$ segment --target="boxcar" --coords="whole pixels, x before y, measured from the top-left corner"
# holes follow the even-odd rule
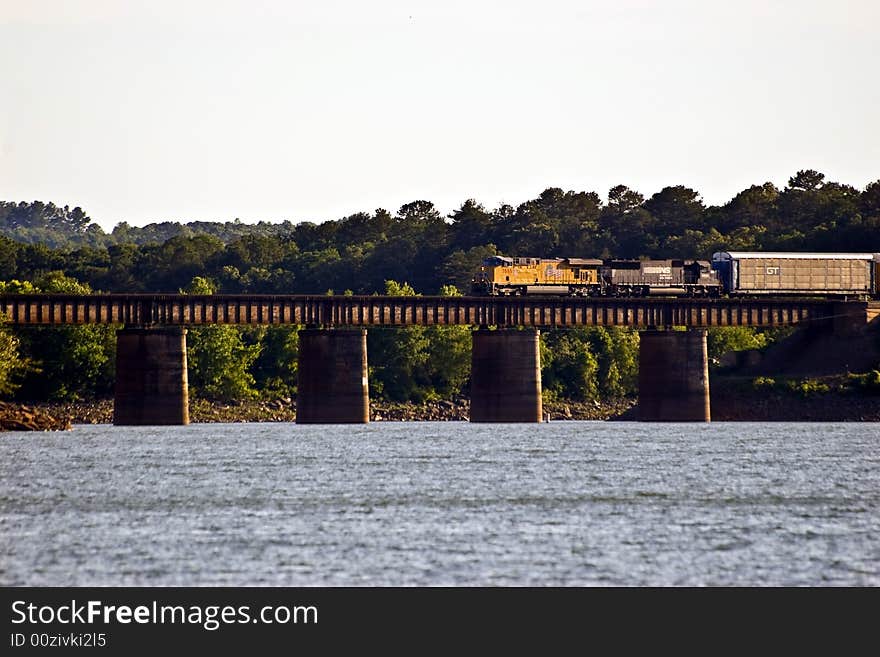
[[[880,254],[862,253],[785,253],[763,252],[730,252],[713,253],[712,265],[719,275],[724,291],[730,295],[802,295],[871,296],[877,293],[877,279]]]

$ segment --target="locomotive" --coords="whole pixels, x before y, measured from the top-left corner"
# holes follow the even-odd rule
[[[713,253],[711,261],[682,259],[648,260],[512,257],[496,255],[483,260],[472,281],[471,294],[496,296],[537,295],[640,297],[652,295],[683,297],[705,297],[767,295],[822,295],[846,297],[873,298],[880,296],[880,253],[787,253],[726,251]]]

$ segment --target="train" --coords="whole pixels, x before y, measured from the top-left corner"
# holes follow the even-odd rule
[[[702,298],[717,298],[723,296],[819,296],[872,299],[880,298],[880,253],[806,253],[724,251],[714,253],[710,260],[685,259],[539,258],[496,255],[484,259],[472,280],[471,293],[480,296],[546,295],[620,297],[664,296]]]

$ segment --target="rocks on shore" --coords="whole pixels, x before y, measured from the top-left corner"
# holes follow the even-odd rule
[[[50,431],[67,430],[71,428],[71,421],[65,416],[57,416],[35,407],[4,402],[0,402],[0,431]]]
[[[564,402],[550,402],[544,404],[545,417],[549,416],[549,421],[568,420],[581,420],[600,421],[612,419],[624,413],[636,404],[636,398],[621,398],[609,400],[594,400],[579,402],[568,401]]]
[[[294,422],[296,417],[296,401],[289,398],[269,401],[250,400],[233,403],[220,403],[199,399],[190,399],[190,420],[194,423],[277,422]],[[459,398],[454,400],[429,401],[420,404],[372,400],[370,404],[370,421],[468,421],[471,404],[468,399]],[[552,421],[565,420],[604,420],[624,412],[636,402],[631,399],[606,401],[566,402],[549,402],[544,405],[545,417]],[[76,402],[41,404],[39,409],[49,416],[66,419],[69,424],[108,424],[113,422],[113,399]]]
[[[713,378],[710,387],[712,398],[712,419],[718,421],[880,421],[880,397],[834,391],[813,397],[805,397],[782,390],[753,390],[750,379]],[[113,422],[113,399],[104,399],[84,402],[45,404],[30,406],[0,402],[0,430],[49,430],[69,428],[71,424],[108,424]],[[194,398],[190,403],[190,418],[192,423],[279,422],[294,422],[296,417],[296,401],[289,398],[271,401],[245,401],[237,403],[216,403]],[[426,402],[421,404],[389,402],[374,399],[370,405],[370,421],[468,421],[470,407],[469,400],[461,398],[453,401],[445,400]],[[543,405],[545,417],[551,421],[574,420],[638,420],[637,401],[634,397],[616,400],[547,402]]]
[[[467,421],[469,416],[470,404],[469,400],[460,399],[454,402],[445,400],[425,402],[420,404],[412,403],[388,402],[379,401],[371,402],[370,415],[372,421]]]

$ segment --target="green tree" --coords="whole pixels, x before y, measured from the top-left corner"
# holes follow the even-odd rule
[[[292,325],[290,326],[272,326],[265,329],[260,346],[260,352],[252,367],[256,387],[264,398],[295,397],[297,386],[297,373],[299,342],[298,332],[301,327]]]
[[[604,247],[601,257],[633,258],[651,254],[657,249],[658,239],[653,236],[654,218],[643,206],[644,198],[639,192],[632,190],[624,185],[617,185],[609,190],[609,202],[600,215],[600,227],[604,241]]]
[[[764,348],[768,343],[767,335],[759,330],[748,327],[714,327],[707,330],[707,351],[710,363],[716,363],[725,354],[732,351],[739,351]]]
[[[779,190],[769,181],[761,185],[754,185],[745,190],[740,192],[714,215],[714,219],[711,223],[721,232],[725,232],[742,227],[772,225],[776,223],[776,216],[778,209]]]
[[[196,396],[218,401],[231,401],[256,398],[255,379],[250,370],[260,354],[262,335],[259,330],[253,333],[250,340],[245,340],[244,331],[234,326],[213,325],[189,329],[187,336],[187,347],[188,373],[191,392]],[[215,294],[217,285],[206,277],[196,276],[182,293],[193,294]]]
[[[37,369],[29,359],[24,357],[20,353],[21,342],[5,325],[6,317],[0,315],[0,396],[7,397],[19,389],[20,385],[20,377]]]
[[[541,337],[542,383],[549,399],[568,399],[580,401],[600,398],[616,398],[633,395],[637,392],[639,335],[637,331],[616,327],[586,327],[571,329],[546,331]]]
[[[880,179],[868,184],[862,193],[859,200],[861,213],[866,217],[880,217]]]
[[[138,277],[148,282],[150,289],[158,291],[168,291],[187,286],[194,276],[199,276],[210,269],[210,265],[224,254],[224,244],[219,238],[206,234],[188,236],[180,234],[157,246],[148,246],[143,248],[143,257],[138,259],[136,273]]]
[[[253,267],[269,269],[280,263],[287,254],[283,244],[276,238],[264,235],[245,235],[226,246],[225,252],[222,257],[225,264],[236,267],[239,271],[246,271]]]
[[[5,279],[13,277],[17,274],[17,263],[18,245],[12,240],[6,237],[0,237],[0,279]]]
[[[115,379],[115,356],[116,350],[115,327],[106,325],[79,325],[47,328],[22,327],[16,330],[24,357],[35,366],[24,374],[17,397],[32,400],[54,400],[69,401],[110,395]],[[92,290],[89,286],[58,271],[53,271],[37,279],[33,284],[12,281],[4,285],[5,291],[12,292],[15,288],[22,293],[89,294]]]
[[[814,170],[809,169],[799,171],[793,176],[789,178],[788,185],[789,188],[804,191],[814,191],[820,188],[823,184],[825,175]]]
[[[486,244],[491,241],[490,237],[494,221],[493,215],[485,209],[483,205],[473,199],[469,199],[457,210],[450,215],[451,225],[451,245],[453,249],[464,251]]]
[[[8,281],[0,281],[0,294],[35,294],[41,292],[29,281],[22,281],[15,279]]]
[[[789,186],[780,194],[779,203],[778,224],[770,226],[778,237],[775,243],[767,245],[776,249],[786,244],[783,233],[796,230],[804,235],[803,241],[797,245],[797,249],[822,250],[835,250],[853,247],[861,251],[866,246],[848,242],[845,238],[847,226],[861,222],[860,204],[864,196],[854,187],[834,182],[824,182],[825,175],[812,170],[800,171],[789,180]]]
[[[428,339],[426,365],[431,388],[429,394],[436,397],[448,399],[460,394],[470,377],[471,365],[471,328],[466,326],[431,326],[426,329],[425,334]],[[440,296],[450,297],[461,296],[456,286],[448,285],[440,289]]]
[[[599,364],[590,347],[589,340],[585,329],[549,331],[541,334],[542,385],[549,398],[564,398],[581,401],[596,398],[598,394],[598,380]]]
[[[704,207],[697,191],[681,185],[664,187],[644,203],[644,207],[653,217],[656,223],[655,230],[661,235],[674,235],[688,228],[699,229],[704,225],[703,217]]]
[[[429,340],[426,334],[427,328],[420,326],[401,328],[371,330],[368,334],[368,350],[370,362],[370,394],[393,401],[413,401],[420,402],[431,396],[429,386],[430,382],[427,368]],[[385,294],[392,296],[416,296],[415,290],[407,283],[401,283],[388,279],[385,283]]]
[[[441,267],[441,275],[445,285],[452,285],[461,293],[470,293],[472,280],[475,274],[479,269],[481,262],[486,258],[496,254],[498,249],[492,244],[474,247],[466,251],[454,251],[446,258]]]
[[[638,360],[639,336],[637,331],[616,327],[594,327],[585,330],[584,337],[589,343],[591,350],[595,355],[598,363],[597,380],[598,395],[605,398],[616,398],[636,394],[638,383]]]

